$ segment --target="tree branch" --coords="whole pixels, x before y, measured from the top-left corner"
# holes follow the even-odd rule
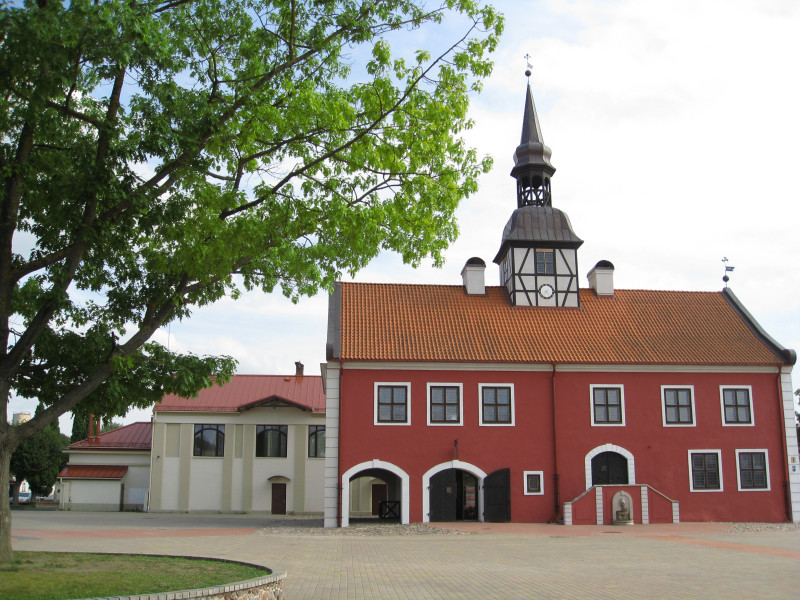
[[[388,109],[381,110],[378,116],[365,126],[355,135],[344,143],[285,175],[282,179],[273,186],[269,193],[274,193],[296,177],[302,175],[313,167],[339,154],[376,129],[384,120],[401,106],[408,98],[413,90],[417,89],[419,82],[455,48],[465,40],[474,27],[474,25],[464,36],[439,55],[428,67],[420,72],[406,87],[403,93]],[[252,201],[221,213],[221,218],[225,218],[250,209],[264,202],[264,198],[259,198]]]
[[[86,204],[81,224],[75,234],[75,239],[65,257],[64,271],[60,279],[54,279],[48,298],[43,303],[21,337],[17,341],[11,350],[0,362],[0,380],[5,381],[20,365],[24,357],[32,347],[54,315],[59,303],[59,297],[66,292],[89,245],[87,233],[92,229],[96,219],[96,210],[99,200],[96,193],[91,195]],[[97,173],[104,171],[110,147],[110,138],[120,105],[120,99],[125,76],[125,68],[119,67],[110,96],[105,121],[100,129],[97,145],[95,169]]]
[[[61,415],[70,410],[96,390],[114,371],[114,360],[128,356],[136,352],[147,341],[172,313],[175,307],[175,301],[185,295],[188,285],[188,278],[185,274],[180,282],[176,286],[175,292],[162,303],[152,314],[149,319],[144,320],[135,334],[126,342],[115,349],[102,364],[81,383],[72,389],[50,406],[41,411],[30,420],[16,428],[17,440],[19,444],[42,430]]]
[[[103,126],[103,122],[95,118],[73,109],[67,106],[49,100],[45,102],[45,106],[52,108],[63,114],[79,120],[86,123],[90,124],[99,129]]]
[[[180,156],[165,165],[149,180],[143,184],[145,188],[165,190],[163,186],[158,186],[159,182],[181,168],[187,165],[192,158],[201,152],[211,137],[226,123],[235,116],[237,112],[250,98],[255,93],[280,74],[320,52],[334,40],[344,34],[346,29],[342,27],[328,34],[319,44],[317,48],[312,49],[273,68],[265,74],[251,86],[249,95],[244,95],[235,101],[227,110],[222,113],[215,123],[199,136],[197,144],[192,148],[185,149]]]

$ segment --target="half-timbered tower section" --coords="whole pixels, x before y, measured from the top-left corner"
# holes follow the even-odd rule
[[[552,207],[550,149],[543,144],[533,100],[528,89],[521,144],[516,151],[517,207],[506,225],[495,261],[500,267],[500,286],[485,286],[483,259],[471,258],[462,271],[463,285],[337,284],[329,305],[327,361],[323,374],[326,396],[325,525],[344,526],[361,513],[397,517],[402,522],[469,520],[582,523],[699,521],[800,521],[800,472],[790,374],[797,357],[766,334],[729,288],[719,292],[620,290],[613,286],[614,265],[602,260],[589,271],[589,287],[579,289],[577,251],[583,241],[574,234],[566,214]]]

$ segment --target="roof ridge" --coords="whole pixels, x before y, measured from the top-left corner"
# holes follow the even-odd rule
[[[359,282],[352,281],[348,282],[337,282],[346,285],[369,286],[382,287],[401,287],[434,288],[463,288],[463,284],[459,283],[448,284],[418,283],[401,282],[397,283],[391,282]],[[615,288],[615,292],[639,292],[655,294],[668,293],[691,294],[722,294],[722,291],[714,290],[692,290],[670,289],[621,288]],[[486,285],[486,289],[504,289],[503,285]],[[579,291],[593,292],[592,287],[579,287]]]
[[[303,377],[307,378],[314,377],[321,377],[321,375],[303,374],[304,375],[288,374],[254,374],[256,373],[248,374],[240,374],[238,373],[231,376],[232,379],[238,377],[255,377],[259,378],[268,377],[277,377],[281,378],[292,377]]]
[[[363,285],[390,287],[447,287],[449,288],[454,287],[456,288],[463,287],[463,284],[439,284],[417,283],[399,282],[401,283],[387,282],[356,282],[337,282],[343,285]],[[503,287],[501,286],[485,286],[488,287]]]

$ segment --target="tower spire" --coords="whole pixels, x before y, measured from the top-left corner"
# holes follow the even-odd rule
[[[514,152],[514,166],[510,174],[517,180],[517,207],[512,213],[504,229],[500,248],[493,261],[500,267],[500,280],[512,305],[542,307],[580,307],[580,297],[577,277],[578,269],[577,249],[584,243],[574,232],[566,214],[551,205],[550,177],[556,172],[550,161],[551,151],[544,143],[530,87],[528,83],[520,144]],[[529,60],[525,74],[529,79],[532,68]]]
[[[556,170],[550,162],[551,150],[544,144],[540,126],[529,82],[527,87],[522,129],[520,144],[514,152],[514,161],[515,165],[511,172],[511,176],[517,179],[517,199],[518,207],[529,206],[551,206],[551,196],[550,179]],[[525,74],[529,79],[531,71],[531,66],[529,61]]]

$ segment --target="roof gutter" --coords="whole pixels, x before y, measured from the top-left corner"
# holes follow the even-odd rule
[[[779,357],[784,365],[794,365],[797,360],[797,354],[795,350],[785,348],[765,331],[752,315],[735,295],[730,288],[724,288],[722,292],[723,296],[739,315],[754,334],[775,354]]]
[[[783,402],[783,387],[781,381],[783,366],[778,364],[776,378],[776,385],[778,405],[778,412],[779,428],[782,432],[782,445],[783,479],[782,483],[784,492],[785,509],[788,522],[792,522],[792,502],[789,475],[788,440],[787,433],[787,425]]]

